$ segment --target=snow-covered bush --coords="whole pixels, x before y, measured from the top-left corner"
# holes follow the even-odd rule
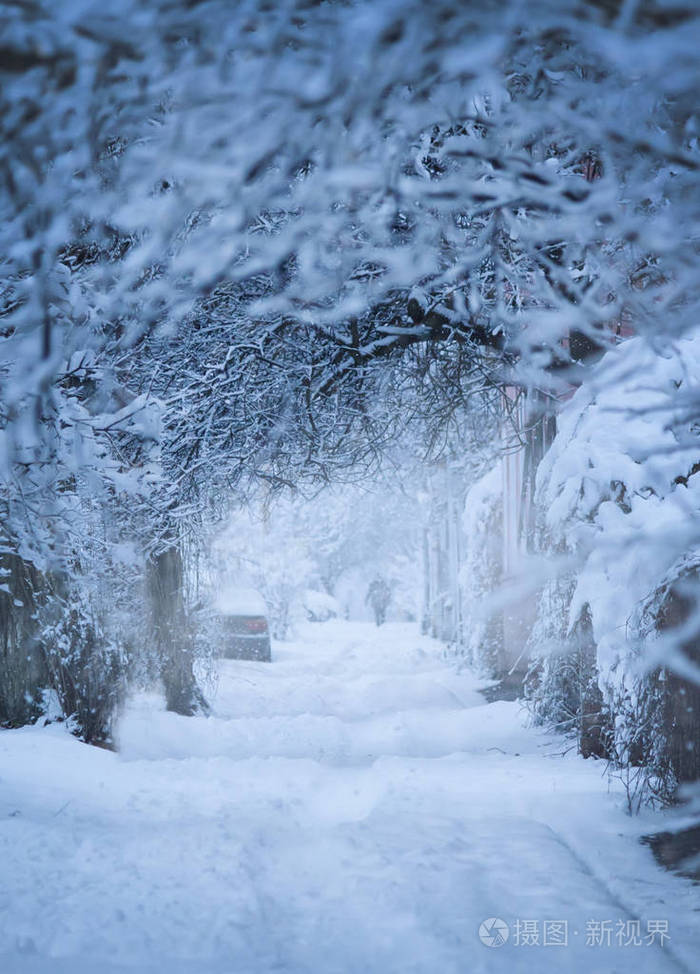
[[[698,776],[698,754],[682,766],[667,759],[681,733],[686,754],[697,742],[662,712],[669,706],[662,687],[667,680],[686,680],[698,671],[696,595],[689,596],[685,617],[663,625],[659,614],[671,590],[700,556],[700,477],[697,466],[700,438],[682,405],[696,394],[700,380],[700,336],[694,335],[676,342],[650,343],[641,338],[630,339],[606,355],[559,414],[557,435],[538,472],[538,502],[542,513],[541,544],[550,551],[569,554],[574,560],[573,580],[565,583],[558,599],[551,598],[561,582],[550,583],[543,594],[531,646],[543,658],[539,688],[533,691],[540,714],[545,699],[552,718],[557,715],[556,694],[547,694],[555,664],[546,656],[553,640],[560,645],[559,670],[569,665],[561,650],[569,650],[583,612],[588,613],[600,689],[612,731],[608,749],[618,764],[648,767],[655,780],[634,786],[658,795],[672,790],[673,775]],[[689,682],[682,693],[696,693]]]
[[[90,587],[57,579],[44,597],[38,612],[39,634],[44,650],[51,688],[55,691],[65,717],[70,723],[75,733],[88,743],[105,743],[111,740],[113,718],[124,695],[127,672],[127,647],[120,642],[117,632],[109,625],[109,611],[106,605],[98,605]]]
[[[342,609],[337,599],[327,593],[311,589],[307,589],[303,594],[302,601],[306,616],[309,621],[318,622],[322,622],[332,618],[336,618],[342,615]]]
[[[610,715],[600,691],[588,606],[584,608],[573,629],[569,628],[568,619],[573,583],[569,576],[547,581],[540,597],[538,612],[527,646],[530,663],[524,683],[526,703],[536,723],[544,725],[576,740],[582,756],[607,757],[610,737]]]
[[[678,395],[693,393],[700,384],[700,336],[655,348],[642,339],[629,339],[608,355],[560,413],[556,441],[538,468],[539,501],[546,513],[544,522],[550,544],[576,555],[580,561],[569,616],[572,623],[585,605],[589,605],[600,670],[610,686],[624,686],[626,678],[640,672],[631,651],[639,648],[640,610],[681,564],[700,554],[700,479],[694,471],[700,448],[699,432],[683,418]],[[663,662],[672,667],[679,661],[675,655]]]
[[[502,530],[503,504],[502,473],[498,464],[473,485],[466,497],[463,521],[466,550],[460,574],[464,619],[464,646],[467,659],[488,676],[495,676],[501,669],[503,640],[502,615],[496,607],[491,611],[487,608],[489,596],[497,592],[502,582],[503,538]]]

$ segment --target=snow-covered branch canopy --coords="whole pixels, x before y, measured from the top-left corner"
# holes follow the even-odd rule
[[[425,3],[413,0],[366,2],[125,0],[112,12],[89,0],[34,3],[4,2],[0,63],[0,261],[2,284],[0,421],[6,484],[32,465],[61,480],[88,464],[110,484],[131,465],[148,466],[134,439],[138,422],[175,457],[166,474],[174,499],[184,471],[234,478],[242,468],[264,476],[275,456],[293,457],[307,469],[352,461],[346,431],[387,393],[387,372],[429,345],[448,345],[468,383],[480,367],[486,387],[507,367],[522,383],[551,381],[551,366],[567,358],[561,342],[573,333],[604,344],[623,320],[654,341],[680,336],[697,322],[697,80],[698,21],[693,4],[641,2]],[[387,436],[398,422],[396,409],[382,419]]]

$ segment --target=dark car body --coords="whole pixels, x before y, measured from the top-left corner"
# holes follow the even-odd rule
[[[271,644],[265,604],[260,595],[253,590],[241,589],[234,592],[220,602],[219,613],[221,624],[221,655],[227,658],[263,661],[267,662],[271,661]]]
[[[265,616],[255,615],[233,615],[223,617],[223,655],[227,658],[267,661],[271,661],[271,648],[268,624]]]

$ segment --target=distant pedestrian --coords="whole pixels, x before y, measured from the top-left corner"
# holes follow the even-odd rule
[[[391,591],[389,585],[383,577],[378,573],[370,584],[366,597],[365,602],[371,605],[375,618],[376,625],[380,627],[386,620],[387,609],[391,598]]]

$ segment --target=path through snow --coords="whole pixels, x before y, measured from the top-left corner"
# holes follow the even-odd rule
[[[609,793],[600,763],[554,755],[562,743],[525,727],[518,703],[484,703],[476,679],[443,659],[441,647],[409,626],[332,623],[306,626],[297,642],[277,646],[272,665],[223,660],[212,693],[214,716],[188,719],[165,713],[159,698],[146,694],[133,701],[120,725],[119,755],[81,745],[58,726],[0,733],[0,974],[75,974],[132,971],[166,974],[237,974],[279,972],[294,974],[475,974],[479,972],[654,972],[691,970],[700,950],[698,888],[659,870],[636,838],[650,822],[623,815],[620,794]],[[670,940],[666,945],[617,946],[618,923],[639,918],[644,937],[648,921],[668,920]],[[508,922],[511,936],[503,947],[484,947],[478,936],[479,923],[492,916]],[[545,921],[568,921],[568,946],[542,946]],[[588,922],[611,924],[611,946],[586,945]],[[516,921],[534,921],[541,946],[516,944]]]

